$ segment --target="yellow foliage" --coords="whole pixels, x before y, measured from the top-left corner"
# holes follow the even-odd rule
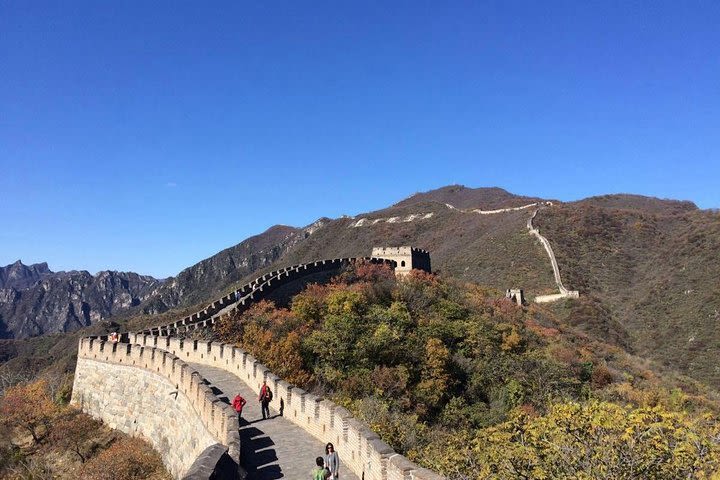
[[[291,332],[283,339],[274,342],[270,348],[269,357],[265,360],[268,367],[282,378],[295,385],[304,385],[310,382],[312,377],[303,367],[303,360],[300,351],[301,339],[297,332]]]
[[[416,391],[421,400],[429,407],[433,408],[439,405],[441,400],[446,396],[450,380],[450,375],[448,371],[448,365],[450,358],[450,353],[441,340],[434,338],[430,338],[427,342],[425,351],[426,355],[423,367],[421,380],[417,386]]]
[[[328,314],[339,315],[359,315],[364,311],[366,302],[364,295],[361,292],[349,290],[337,290],[329,295],[326,300]]]
[[[474,452],[481,466],[476,478],[506,479],[517,478],[597,478],[634,479],[709,478],[717,471],[720,460],[720,427],[708,418],[694,419],[682,413],[670,412],[660,407],[633,409],[606,402],[593,401],[586,404],[568,403],[554,405],[546,416],[530,418],[518,410],[508,421],[477,436],[474,443]]]
[[[510,331],[505,333],[503,336],[503,340],[501,345],[501,349],[506,352],[516,350],[520,346],[522,342],[522,338],[515,327],[513,326]]]

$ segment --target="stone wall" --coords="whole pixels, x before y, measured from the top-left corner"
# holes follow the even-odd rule
[[[131,342],[156,350],[165,350],[184,361],[203,364],[223,369],[236,375],[257,392],[263,381],[267,381],[275,393],[272,407],[277,411],[281,401],[284,406],[283,416],[324,443],[330,441],[334,443],[344,465],[364,480],[438,480],[442,477],[426,469],[419,467],[395,452],[373,432],[351,416],[347,410],[326,399],[316,396],[288,383],[275,375],[248,353],[241,349],[230,345],[199,341],[185,341],[172,337],[165,337],[140,333],[131,335]]]
[[[534,227],[533,222],[539,210],[538,208],[528,220],[527,225],[528,231],[538,239],[545,249],[550,259],[555,281],[560,293],[547,295],[538,296],[533,300],[537,303],[542,303],[553,302],[565,298],[579,298],[579,291],[570,291],[564,286],[561,279],[559,267],[555,256],[549,241],[545,237],[540,234],[539,229]]]
[[[98,338],[83,338],[80,342],[71,403],[92,416],[103,420],[108,426],[148,440],[161,455],[166,466],[175,478],[182,478],[205,450],[214,445],[221,444],[238,470],[240,446],[237,417],[231,407],[217,398],[198,373],[172,354],[162,350],[121,343],[110,343]],[[211,471],[204,478],[209,478]]]
[[[375,263],[385,263],[395,266],[393,260],[367,257],[359,257],[357,258],[340,258],[320,261],[288,267],[267,273],[236,290],[211,303],[201,310],[170,324],[156,327],[144,331],[144,333],[166,336],[204,328],[210,327],[224,315],[242,312],[258,301],[268,298],[277,290],[289,284],[318,273],[338,270],[354,261],[365,261]],[[425,252],[428,257],[427,263],[429,268],[429,255]]]

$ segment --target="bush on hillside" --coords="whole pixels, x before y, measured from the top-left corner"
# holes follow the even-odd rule
[[[677,437],[664,447],[690,445],[693,433],[707,449],[714,448],[714,430],[680,414],[691,397],[676,395],[650,379],[647,369],[637,368],[616,348],[592,343],[586,335],[572,333],[569,326],[558,324],[546,309],[520,307],[495,292],[472,285],[465,285],[423,272],[414,272],[400,280],[378,268],[344,272],[327,285],[312,285],[294,298],[289,311],[263,301],[236,318],[221,320],[217,333],[222,341],[239,345],[284,379],[334,400],[367,424],[399,453],[453,478],[479,478],[480,465],[495,465],[494,470],[481,470],[493,478],[531,478],[582,477],[585,471],[597,476],[602,468],[582,464],[588,449],[567,450],[569,466],[564,471],[555,465],[540,443],[518,452],[539,465],[536,470],[511,472],[512,457],[501,457],[504,444],[510,453],[519,449],[511,432],[522,427],[519,418],[556,437],[556,442],[572,441],[550,427],[574,411],[582,434],[592,436],[594,425],[611,417],[616,424],[637,429],[638,438],[652,433],[654,427],[637,420],[653,412],[665,420],[667,411],[673,428],[662,431]],[[709,469],[713,458],[700,450],[688,451],[688,458],[681,461],[643,450],[625,452],[629,443],[622,438],[623,430],[608,429],[602,438],[612,450],[608,455],[614,462],[628,454],[657,464],[657,472],[684,473],[690,468]],[[648,405],[669,410],[633,410]],[[595,397],[615,400],[598,403]],[[498,441],[480,442],[490,436]]]

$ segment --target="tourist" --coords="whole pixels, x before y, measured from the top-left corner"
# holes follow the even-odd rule
[[[258,400],[261,402],[262,415],[263,419],[270,418],[269,404],[272,399],[273,394],[270,388],[266,383],[266,381],[263,381]]]
[[[232,403],[233,408],[234,408],[238,415],[238,422],[240,422],[242,412],[243,408],[246,404],[246,400],[238,393],[233,400]]]
[[[324,462],[322,457],[316,457],[316,465],[311,472],[312,480],[326,480],[330,478],[330,473],[328,469],[324,467]]]
[[[332,480],[337,480],[339,477],[339,467],[340,463],[338,453],[334,449],[333,443],[328,443],[325,449],[326,453],[324,462],[324,466],[329,470],[330,474],[329,479]]]

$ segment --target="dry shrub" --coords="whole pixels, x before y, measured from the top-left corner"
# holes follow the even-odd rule
[[[593,370],[591,378],[591,381],[594,388],[602,388],[612,383],[614,379],[612,373],[607,366],[603,365],[597,365]]]
[[[146,441],[135,438],[123,438],[114,443],[114,444],[85,463],[81,471],[81,478],[88,480],[103,480],[158,479],[169,479],[164,467],[160,456]]]
[[[81,462],[85,462],[92,453],[93,440],[102,427],[100,422],[72,407],[67,407],[59,413],[57,418],[53,421],[52,428],[49,436],[51,448],[61,451],[71,451],[75,453]]]
[[[38,443],[44,437],[53,418],[57,414],[55,406],[49,397],[49,388],[46,380],[42,379],[30,383],[16,385],[8,388],[0,400],[0,423],[9,428],[23,429],[32,436],[34,443]]]
[[[541,337],[550,338],[554,338],[560,335],[560,331],[556,328],[551,327],[547,327],[540,325],[537,321],[532,318],[528,318],[525,322],[525,326],[531,331]]]

